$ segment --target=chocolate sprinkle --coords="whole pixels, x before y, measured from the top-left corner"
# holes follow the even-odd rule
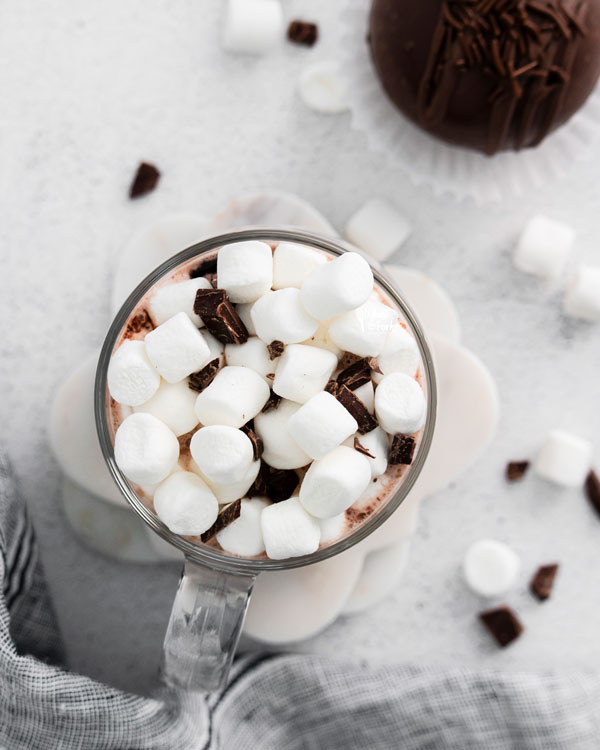
[[[346,385],[351,390],[355,390],[370,381],[371,375],[369,364],[367,358],[362,358],[342,370],[338,375],[336,379],[338,383]]]
[[[369,412],[362,401],[346,385],[342,385],[337,388],[337,393],[333,394],[337,399],[355,419],[358,425],[358,431],[362,434],[372,431],[377,425],[377,421]]]
[[[154,329],[154,324],[147,310],[145,309],[135,315],[128,321],[125,334],[125,338],[130,338],[134,335],[144,331],[148,332]]]
[[[269,498],[272,502],[279,502],[290,498],[299,483],[299,478],[294,470],[285,470],[275,469],[262,461],[257,478],[248,492],[248,497],[260,496]]]
[[[211,257],[203,260],[189,272],[190,278],[195,278],[207,276],[211,274],[216,274],[217,270],[217,256]]]
[[[510,482],[520,480],[525,475],[531,463],[527,460],[523,461],[512,461],[507,464],[505,472],[506,480]]]
[[[241,499],[237,499],[225,507],[219,514],[214,524],[199,537],[204,544],[211,539],[223,529],[239,517],[241,512]]]
[[[393,438],[389,454],[388,460],[391,465],[409,465],[412,463],[415,447],[415,442],[414,438],[405,435],[397,434]]]
[[[591,470],[586,479],[585,486],[586,496],[596,511],[600,516],[600,480],[595,471]]]
[[[354,449],[360,453],[370,458],[375,459],[376,457],[366,448],[362,445],[357,437],[354,437]]]
[[[277,408],[281,400],[281,396],[280,396],[271,390],[269,397],[262,410],[263,413],[267,412],[273,409]]]
[[[154,190],[160,177],[160,172],[153,164],[142,162],[139,166],[129,191],[129,197],[132,199],[142,196]]]
[[[221,289],[198,289],[194,305],[194,312],[200,316],[205,324],[208,331],[222,343],[228,343],[241,344],[247,342],[249,334],[245,326],[227,295],[226,291]]]
[[[314,23],[298,20],[294,20],[288,25],[287,36],[289,40],[295,43],[309,46],[313,46],[318,39],[318,26]]]
[[[547,564],[539,567],[532,579],[530,583],[530,588],[532,592],[539,600],[543,601],[549,598],[552,591],[553,585],[559,566],[558,564]]]
[[[497,608],[485,611],[479,614],[480,619],[501,647],[506,646],[520,636],[523,631],[523,627],[516,615],[508,606],[502,606]]]
[[[214,379],[220,367],[220,358],[216,358],[212,360],[199,371],[191,375],[190,374],[188,385],[191,390],[199,392],[203,391]]]
[[[253,423],[251,427],[249,423],[240,428],[242,432],[246,434],[250,440],[252,444],[253,452],[253,460],[255,461],[259,459],[264,451],[264,447],[263,440],[254,432]]]
[[[282,355],[285,348],[285,344],[281,341],[275,340],[266,346],[269,353],[270,360],[273,360]]]

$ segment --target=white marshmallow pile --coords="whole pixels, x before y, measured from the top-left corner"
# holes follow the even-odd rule
[[[490,539],[482,539],[472,544],[467,550],[463,564],[463,572],[468,586],[477,594],[484,597],[494,597],[502,595],[509,591],[516,583],[520,568],[520,561],[518,555],[504,543]]]
[[[309,554],[343,536],[351,526],[345,512],[360,499],[371,481],[388,471],[388,454],[393,434],[415,434],[424,424],[427,402],[416,377],[420,359],[416,341],[400,323],[397,311],[378,298],[369,264],[357,252],[331,258],[312,247],[282,241],[273,249],[266,242],[250,241],[222,246],[217,259],[217,280],[249,331],[244,343],[224,343],[212,334],[224,335],[209,317],[204,323],[193,311],[197,292],[212,288],[206,278],[163,283],[143,301],[156,328],[123,341],[112,355],[107,377],[108,390],[122,411],[116,412],[115,459],[123,474],[153,500],[155,513],[172,532],[196,538],[213,527],[214,543],[230,555],[280,559]],[[354,360],[350,357],[378,357],[380,373],[371,368],[371,378],[353,392],[377,419],[380,426],[363,435],[365,420],[358,411],[355,416],[326,386]],[[290,472],[290,497],[274,502],[257,494],[262,486],[268,495],[271,472]],[[239,515],[224,526],[218,519],[219,510],[239,499]],[[219,367],[208,370],[200,372],[217,358]]]

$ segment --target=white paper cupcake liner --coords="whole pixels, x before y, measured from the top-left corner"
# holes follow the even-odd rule
[[[450,193],[457,198],[470,197],[478,203],[497,201],[523,194],[565,175],[574,161],[584,157],[587,149],[600,133],[600,84],[593,92],[584,106],[563,126],[546,138],[539,146],[518,152],[502,152],[491,157],[463,148],[449,145],[429,135],[403,116],[387,97],[377,77],[366,40],[370,5],[369,0],[342,0],[339,57],[354,129],[365,133],[371,149],[385,153],[391,163],[404,169],[415,184],[427,184],[438,194]]]

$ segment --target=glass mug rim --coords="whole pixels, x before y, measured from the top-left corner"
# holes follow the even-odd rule
[[[358,251],[355,247],[338,239],[331,239],[316,233],[299,230],[260,228],[251,228],[224,233],[198,242],[170,257],[144,278],[130,294],[112,321],[104,341],[98,361],[94,391],[94,408],[97,431],[103,457],[113,478],[129,505],[155,533],[185,554],[189,560],[225,572],[252,576],[262,572],[297,568],[325,560],[346,550],[363,540],[380,526],[396,511],[414,485],[427,458],[434,432],[437,397],[435,375],[431,351],[421,325],[410,307],[391,283],[366,256],[376,281],[398,306],[418,344],[427,388],[427,411],[421,442],[414,462],[410,465],[398,490],[363,523],[345,537],[311,554],[279,560],[236,557],[206,545],[197,545],[172,532],[140,499],[116,464],[107,416],[107,369],[114,347],[123,328],[139,301],[159,280],[185,262],[209,253],[226,244],[252,240],[271,242],[289,241],[311,246],[339,256],[348,251]]]

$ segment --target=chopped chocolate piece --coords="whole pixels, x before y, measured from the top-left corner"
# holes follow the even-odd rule
[[[213,256],[203,260],[189,272],[190,278],[195,278],[203,276],[207,276],[210,274],[216,274],[217,270],[217,256]]]
[[[136,198],[151,192],[155,188],[160,176],[160,172],[153,164],[142,162],[139,166],[133,181],[130,187],[129,196],[132,199]]]
[[[330,380],[326,385],[324,389],[327,392],[336,397],[338,392],[339,387],[339,383],[334,380]]]
[[[238,499],[223,508],[219,514],[214,524],[200,536],[201,541],[205,543],[211,539],[223,529],[239,517],[241,512],[241,499]]]
[[[388,460],[391,465],[411,465],[415,448],[415,441],[413,437],[397,434],[393,438],[391,448],[390,448]]]
[[[361,359],[359,356],[354,354],[350,352],[344,351],[339,361],[339,366],[341,370],[345,369],[356,362]]]
[[[523,627],[516,615],[507,605],[479,613],[479,617],[501,647],[506,646],[520,636],[523,631]]]
[[[147,310],[145,309],[135,315],[128,321],[125,334],[125,338],[130,338],[134,335],[144,331],[148,332],[154,329],[154,324]]]
[[[218,273],[214,272],[212,273],[208,273],[204,275],[204,278],[210,283],[214,290],[218,288],[217,275],[217,274]]]
[[[372,357],[367,359],[368,363],[370,369],[379,374],[383,374],[382,370],[380,368],[378,360],[376,357]]]
[[[354,418],[358,424],[358,431],[362,434],[372,431],[377,425],[376,419],[369,412],[362,401],[345,385],[340,385],[337,389],[337,393],[333,394]]]
[[[360,453],[372,459],[376,458],[369,450],[362,445],[357,437],[354,437],[354,449]]]
[[[313,46],[318,39],[318,26],[314,23],[298,20],[294,20],[288,25],[287,36],[290,41],[308,46]]]
[[[252,444],[253,452],[253,458],[255,461],[260,458],[264,450],[263,440],[254,432],[253,423],[251,427],[249,423],[240,428],[242,432],[246,434],[250,440]]]
[[[282,355],[285,347],[283,341],[275,340],[268,344],[267,347],[269,354],[270,360],[273,360]]]
[[[221,289],[198,289],[194,305],[194,312],[200,316],[205,324],[208,331],[222,343],[228,343],[241,344],[247,342],[249,334],[245,326],[227,295],[226,291]]]
[[[507,481],[516,481],[521,479],[527,471],[530,465],[530,461],[526,460],[522,461],[512,461],[507,464],[505,474]]]
[[[297,474],[294,470],[285,470],[275,469],[267,464],[263,460],[258,475],[254,483],[248,492],[248,497],[261,496],[266,497],[273,502],[279,502],[290,498],[299,483],[299,478]]]
[[[351,390],[355,390],[371,380],[371,374],[369,365],[366,358],[362,358],[347,367],[340,372],[335,380],[339,383],[345,385]]]
[[[552,591],[553,585],[559,566],[558,564],[547,564],[539,567],[532,579],[530,583],[530,588],[533,594],[541,601],[548,599]]]
[[[587,497],[590,502],[596,511],[600,514],[600,480],[595,471],[591,470],[586,478],[585,487]]]
[[[210,384],[215,377],[220,367],[220,358],[216,358],[212,360],[199,371],[190,375],[188,385],[191,390],[201,392]]]
[[[262,410],[263,413],[271,410],[278,407],[281,400],[281,396],[280,396],[271,390],[269,397]]]

